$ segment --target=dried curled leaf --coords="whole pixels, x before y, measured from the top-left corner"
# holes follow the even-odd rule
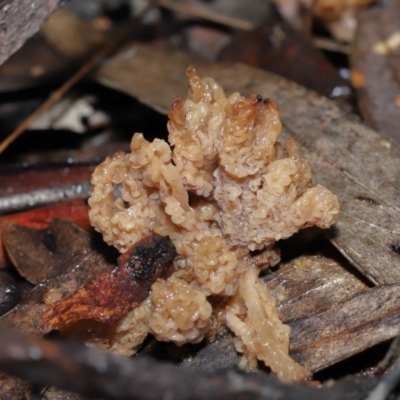
[[[152,283],[159,278],[166,279],[173,271],[172,263],[176,254],[175,248],[168,237],[152,236],[144,239],[133,246],[126,252],[118,258],[118,267],[109,274],[104,274],[80,289],[57,302],[43,315],[41,327],[42,332],[47,333],[52,330],[60,328],[68,324],[82,320],[94,320],[102,323],[111,324],[115,323],[125,314],[148,297]]]

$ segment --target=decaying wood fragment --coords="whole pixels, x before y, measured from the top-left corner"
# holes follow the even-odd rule
[[[366,282],[352,270],[352,266],[344,258],[336,254],[320,240],[317,243],[325,251],[321,254],[308,254],[302,255],[291,261],[283,264],[278,270],[267,275],[264,279],[269,292],[277,298],[278,311],[281,318],[285,323],[312,315],[328,309],[334,305],[341,303],[368,289]]]
[[[38,31],[43,22],[64,2],[60,0],[38,0],[34,1],[28,0],[0,0],[0,65],[14,52],[19,49],[28,38]]]
[[[292,329],[290,350],[292,357],[300,363],[305,364],[314,371],[319,370],[370,347],[375,344],[394,337],[398,334],[400,323],[400,284],[384,285],[365,291],[345,302],[334,305],[322,312],[290,323]]]
[[[26,332],[37,335],[41,334],[39,328],[42,316],[46,310],[46,306],[43,301],[44,296],[51,290],[57,290],[62,297],[73,292],[83,285],[92,281],[99,275],[110,272],[115,266],[110,260],[110,255],[102,248],[95,244],[94,237],[81,229],[69,221],[62,219],[55,219],[50,226],[45,240],[46,244],[41,243],[42,249],[39,249],[41,239],[33,241],[38,245],[35,252],[33,245],[30,258],[35,259],[36,265],[47,264],[48,270],[44,280],[34,288],[28,296],[11,311],[1,318]],[[37,234],[41,238],[40,231],[31,229],[33,235]],[[30,267],[34,268],[35,264],[31,262]],[[70,250],[64,253],[66,249]]]
[[[319,388],[302,384],[284,385],[275,377],[262,374],[245,374],[232,370],[217,371],[212,374],[186,369],[144,358],[130,359],[96,351],[77,343],[67,342],[52,342],[26,335],[9,329],[3,325],[0,329],[0,369],[39,384],[50,384],[71,390],[92,398],[96,396],[111,400],[149,400],[165,398],[166,393],[176,400],[252,399],[259,400],[273,399],[278,400],[288,399],[307,400],[325,399],[362,400],[376,383],[377,379],[353,377]]]
[[[65,253],[51,250],[47,247],[47,256],[43,250],[33,249],[28,259],[36,261],[37,267],[43,263],[48,267],[46,278],[42,283],[38,285],[14,308],[2,317],[2,320],[24,331],[37,336],[41,336],[40,325],[42,316],[46,310],[46,306],[43,301],[45,295],[51,290],[56,290],[62,297],[75,291],[81,286],[92,281],[100,274],[111,271],[115,265],[109,262],[109,255],[98,243],[96,248],[94,237],[67,220],[61,219],[55,219],[49,226],[47,241],[47,245],[52,244],[54,249],[62,249],[69,248],[70,252]],[[0,374],[0,381],[4,387],[9,387],[11,392],[22,388],[29,389],[29,385],[14,377]],[[33,235],[38,234],[37,230],[31,229]],[[39,258],[38,254],[44,256]],[[35,264],[30,264],[34,268]],[[23,397],[14,397],[18,399]]]
[[[82,288],[57,302],[44,314],[41,327],[42,332],[46,333],[50,331],[81,320],[92,320],[107,324],[114,324],[125,314],[148,297],[152,285],[158,278],[166,279],[173,273],[172,263],[176,255],[176,249],[168,237],[156,236],[151,236],[135,244],[126,252],[118,258],[118,267],[109,274],[103,274]]]

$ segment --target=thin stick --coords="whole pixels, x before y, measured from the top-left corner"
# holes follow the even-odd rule
[[[130,34],[136,29],[136,24],[132,23],[126,30],[126,28],[111,41],[103,47],[86,63],[59,88],[49,96],[47,100],[26,119],[10,134],[0,143],[0,154],[4,152],[8,147],[11,144],[44,112],[65,95],[70,89],[90,72],[110,53]],[[143,15],[147,10],[146,10],[141,14]]]
[[[324,50],[336,52],[346,54],[346,55],[350,54],[350,46],[345,44],[338,43],[332,40],[326,38],[320,37],[314,37],[313,36],[312,41],[315,47]]]
[[[237,29],[245,30],[249,31],[255,29],[254,25],[250,22],[232,17],[227,16],[220,14],[214,13],[204,8],[197,7],[189,4],[179,3],[174,1],[168,0],[156,0],[154,3],[162,7],[170,9],[179,12],[204,19],[209,21],[214,22]]]

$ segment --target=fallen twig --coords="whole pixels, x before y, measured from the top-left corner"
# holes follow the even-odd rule
[[[45,189],[41,189],[9,196],[4,196],[0,198],[0,214],[19,211],[35,206],[35,207],[47,205],[53,203],[74,199],[86,199],[90,196],[91,190],[91,185],[89,180],[86,180],[79,183],[58,187]]]
[[[352,377],[326,387],[316,388],[305,384],[283,385],[275,377],[262,374],[247,374],[231,370],[221,371],[209,374],[143,358],[130,359],[100,352],[74,342],[54,342],[32,337],[11,329],[3,324],[0,328],[0,369],[17,376],[39,384],[49,384],[77,392],[85,396],[102,398],[112,400],[151,400],[159,398],[170,398],[175,400],[194,399],[202,400],[227,399],[262,399],[277,400],[284,399],[309,400],[320,399],[331,400],[339,398],[343,400],[363,400],[370,389],[376,382],[375,378],[362,378]]]

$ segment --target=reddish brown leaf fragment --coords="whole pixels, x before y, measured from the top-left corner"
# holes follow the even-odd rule
[[[32,229],[27,226],[23,226],[7,220],[1,224],[4,246],[10,259],[22,277],[34,284],[40,284],[43,280],[59,274],[59,265],[64,262],[65,258],[81,252],[85,250],[85,245],[89,247],[89,243],[85,243],[81,241],[74,241],[68,230],[58,228],[61,224],[53,223],[46,228],[41,230]],[[85,218],[88,218],[87,213],[87,209],[85,209]]]
[[[39,327],[42,316],[47,310],[46,306],[43,302],[43,298],[51,289],[56,290],[63,296],[72,293],[104,273],[110,273],[115,266],[112,261],[113,255],[109,253],[109,248],[96,241],[100,237],[90,235],[69,221],[57,217],[50,225],[48,231],[48,237],[56,251],[31,245],[32,253],[25,257],[33,269],[38,268],[43,264],[48,265],[48,273],[45,280],[39,284],[13,309],[5,315],[3,319],[25,331],[36,335],[40,334]],[[24,241],[31,241],[38,244],[43,232],[24,227],[21,227],[27,230],[32,230],[31,235],[24,236]]]
[[[176,250],[168,237],[153,236],[142,240],[134,245],[118,259],[118,267],[109,274],[104,274],[92,282],[57,302],[43,315],[41,328],[42,332],[47,333],[54,329],[58,329],[68,324],[82,320],[94,320],[102,323],[111,324],[115,323],[126,313],[146,298],[154,281],[160,278],[166,279],[173,271],[172,263],[176,255]]]

